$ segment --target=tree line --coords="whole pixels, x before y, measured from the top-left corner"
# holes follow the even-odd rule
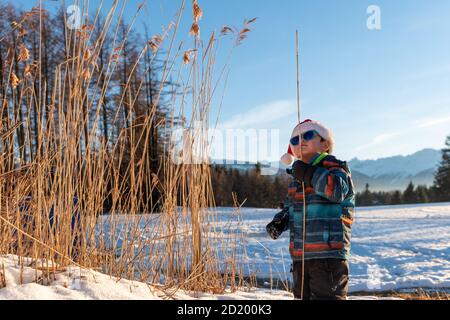
[[[287,174],[283,175],[267,176],[261,174],[261,166],[258,162],[253,169],[241,170],[235,168],[218,165],[213,165],[211,169],[211,179],[213,187],[214,197],[217,206],[225,207],[237,205],[241,205],[245,207],[268,208],[274,208],[279,207],[281,202],[283,202],[287,192],[287,188],[290,178]]]
[[[365,190],[362,192],[358,192],[356,196],[356,201],[359,206],[368,206],[387,205],[410,204],[420,203],[439,202],[434,188],[421,185],[415,186],[411,181],[404,191],[397,190],[393,191],[371,191],[369,184],[366,184]]]

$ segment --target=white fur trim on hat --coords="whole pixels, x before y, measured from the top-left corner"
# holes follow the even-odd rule
[[[281,161],[284,165],[289,166],[294,162],[295,158],[294,154],[293,153],[290,145],[289,144],[288,152],[281,157]]]

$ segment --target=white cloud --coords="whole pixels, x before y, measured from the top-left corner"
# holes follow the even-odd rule
[[[368,142],[368,143],[355,148],[355,150],[359,151],[362,150],[378,145],[384,142],[388,141],[393,138],[402,134],[403,133],[398,132],[395,132],[391,133],[385,133],[378,135],[373,138],[371,142]]]
[[[432,119],[425,122],[419,125],[419,128],[423,128],[432,127],[445,123],[450,122],[450,117],[446,117],[442,118],[443,117],[437,117],[439,118]]]
[[[449,75],[450,73],[450,64],[440,64],[437,66],[435,66],[424,69],[416,73],[409,77],[408,78],[409,81],[417,81],[429,79],[434,79],[439,80],[443,76]]]
[[[278,100],[251,109],[245,112],[236,115],[224,122],[218,124],[218,129],[223,129],[240,128],[244,129],[255,128],[260,128],[263,126],[274,122],[297,114],[297,107],[295,101],[285,100]]]

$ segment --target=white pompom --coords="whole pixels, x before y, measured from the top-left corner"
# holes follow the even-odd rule
[[[294,162],[295,158],[295,157],[288,153],[284,154],[281,158],[281,161],[284,165],[289,166]]]

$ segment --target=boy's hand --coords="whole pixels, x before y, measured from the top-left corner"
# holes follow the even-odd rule
[[[282,220],[280,219],[275,218],[273,221],[266,226],[266,230],[270,237],[274,240],[278,239],[282,233]]]
[[[317,167],[315,166],[310,165],[300,160],[297,160],[293,165],[292,170],[292,174],[296,180],[297,179],[300,182],[304,182],[306,187],[312,187],[312,185],[311,181],[315,171],[316,171]]]

